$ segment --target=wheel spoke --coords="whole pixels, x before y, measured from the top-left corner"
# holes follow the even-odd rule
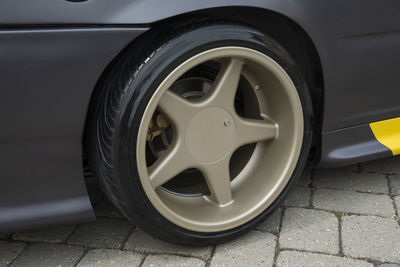
[[[191,167],[190,156],[186,152],[185,147],[178,142],[177,143],[164,152],[162,155],[155,163],[148,167],[149,179],[154,189],[164,184],[183,171]]]
[[[234,101],[239,82],[241,75],[243,64],[244,64],[240,59],[231,58],[221,62],[221,68],[216,78],[210,91],[210,95],[207,97],[206,101],[216,105],[224,107],[230,110],[234,110]]]
[[[236,147],[239,147],[243,145],[257,142],[276,138],[278,134],[278,127],[276,124],[263,120],[247,119],[237,116],[235,119],[237,129],[236,138]]]
[[[174,91],[167,90],[162,97],[159,103],[159,107],[164,114],[170,119],[179,130],[186,126],[186,125],[197,111],[196,104],[189,101],[185,99],[179,95],[173,92]]]
[[[213,201],[220,205],[224,205],[229,204],[232,200],[231,183],[229,169],[229,159],[225,159],[220,162],[213,164],[209,164],[203,165],[200,169],[204,176],[206,180],[208,186],[211,193],[211,197]]]

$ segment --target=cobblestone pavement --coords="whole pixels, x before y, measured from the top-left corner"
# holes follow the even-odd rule
[[[292,190],[279,209],[272,214],[268,220],[246,235],[229,243],[209,247],[191,248],[176,246],[157,240],[131,225],[111,206],[97,190],[91,188],[91,197],[98,219],[94,222],[72,225],[68,225],[30,231],[0,235],[0,266],[164,266],[318,266],[395,266],[400,267],[400,229],[398,217],[400,210],[400,157],[361,164],[340,169],[319,169],[307,172]]]

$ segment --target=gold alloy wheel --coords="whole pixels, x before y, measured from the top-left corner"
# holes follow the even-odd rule
[[[214,232],[227,230],[241,225],[253,219],[271,205],[284,189],[290,179],[298,161],[303,139],[303,111],[297,90],[289,76],[273,59],[255,50],[241,47],[222,47],[205,51],[190,58],[179,66],[163,80],[148,103],[139,128],[136,151],[139,176],[145,193],[154,207],[166,218],[173,223],[186,229],[199,232]],[[192,99],[183,97],[171,89],[180,78],[195,67],[210,61],[217,62],[220,66],[218,72],[209,89],[203,96]],[[149,162],[146,147],[148,143],[148,130],[155,112],[160,113],[169,121],[172,135],[168,148],[153,162]],[[178,194],[166,189],[163,185],[188,169],[196,169],[203,175],[210,194],[191,195]],[[245,79],[251,87],[256,100],[259,119],[249,118],[238,115],[235,100],[240,79]],[[251,153],[247,153],[244,166],[233,176],[231,160],[236,151],[249,144],[254,144]]]

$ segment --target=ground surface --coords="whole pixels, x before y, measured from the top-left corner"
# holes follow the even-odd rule
[[[76,225],[69,225],[30,231],[0,235],[0,266],[87,266],[261,266],[393,266],[400,266],[400,228],[398,218],[400,211],[400,158],[396,157],[339,169],[311,170],[299,181],[283,204],[270,218],[248,234],[232,242],[216,246],[197,248],[188,248],[171,245],[155,239],[136,228],[121,217],[95,188],[90,188],[92,200],[98,219],[94,222]]]

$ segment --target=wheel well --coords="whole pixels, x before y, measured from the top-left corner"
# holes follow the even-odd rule
[[[281,14],[266,9],[250,7],[223,7],[201,10],[172,17],[156,22],[152,26],[156,26],[162,24],[182,21],[186,21],[191,18],[201,16],[229,20],[249,25],[267,33],[280,42],[287,50],[299,66],[308,83],[312,99],[314,118],[314,123],[313,127],[314,131],[313,146],[313,150],[320,148],[323,107],[323,72],[319,56],[315,46],[311,39],[308,35],[299,25],[289,18]],[[98,86],[96,86],[91,99],[85,124],[85,133],[90,122],[90,114],[98,93]],[[83,140],[83,158],[85,169],[89,174],[85,177],[90,177],[90,170],[85,155],[86,146],[84,138]],[[119,56],[117,56],[104,71],[97,84],[101,84],[103,79],[107,74],[109,69]],[[319,152],[310,154],[318,155],[313,160],[317,161],[319,157]]]

